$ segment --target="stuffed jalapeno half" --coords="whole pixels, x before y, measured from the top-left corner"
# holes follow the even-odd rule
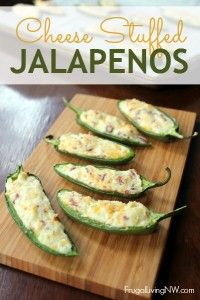
[[[127,145],[144,146],[150,146],[150,144],[145,137],[140,134],[137,129],[130,124],[118,117],[102,112],[90,109],[91,110],[83,110],[74,107],[69,104],[68,107],[73,110],[76,114],[76,119],[78,124],[98,135]]]
[[[7,177],[5,189],[5,197],[7,206],[10,213],[14,220],[21,229],[33,243],[43,250],[51,254],[57,255],[72,256],[78,255],[76,248],[67,234],[64,229],[64,227],[59,220],[57,215],[52,208],[50,202],[45,193],[39,179],[35,175],[25,172],[21,166],[15,171],[15,172]]]
[[[95,192],[106,194],[118,197],[130,198],[132,199],[140,197],[143,193],[149,189],[164,185],[168,182],[171,176],[171,172],[169,168],[166,168],[167,176],[163,181],[158,182],[154,182],[147,179],[143,176],[138,174],[134,169],[124,170],[117,170],[109,167],[86,165],[67,163],[57,164],[53,167],[57,174],[74,183],[84,187]]]
[[[116,142],[101,138],[90,134],[72,133],[62,134],[59,138],[55,138],[50,135],[45,138],[46,142],[53,144],[56,150],[60,152],[72,155],[80,158],[85,159],[96,162],[107,164],[120,164],[125,163],[131,160],[135,156],[135,152],[129,147]]]
[[[161,110],[156,107],[145,102],[134,99],[127,100],[123,100],[118,102],[118,107],[121,112],[138,130],[147,135],[160,140],[165,141],[170,141],[170,139],[184,139],[193,137],[197,135],[197,131],[191,136],[184,136],[178,132],[179,130],[179,126],[177,120],[173,117]]]
[[[124,203],[120,201],[96,200],[88,196],[85,196],[74,191],[72,191],[65,189],[61,189],[57,194],[58,203],[67,215],[73,219],[79,222],[97,229],[114,233],[127,234],[144,234],[152,232],[157,228],[159,222],[164,219],[170,217],[184,209],[186,206],[177,209],[171,212],[165,213],[158,213],[154,212],[146,207],[141,203],[135,201],[131,201],[127,203]]]

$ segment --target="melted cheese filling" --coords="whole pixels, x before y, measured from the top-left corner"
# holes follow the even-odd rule
[[[60,253],[66,254],[72,249],[72,245],[67,235],[65,234],[63,225],[61,223],[58,219],[58,217],[53,210],[48,199],[43,191],[42,187],[38,179],[33,176],[31,176],[24,172],[20,172],[16,180],[8,179],[6,185],[6,194],[13,205],[15,209],[17,214],[27,229],[32,230],[35,235],[40,243],[45,245],[50,248]]]
[[[115,116],[111,115],[101,112],[93,110],[89,110],[81,113],[80,118],[80,120],[101,133],[110,134],[119,138],[131,140],[144,142],[146,141],[144,137],[140,136],[137,130],[130,124]]]
[[[83,156],[94,157],[105,159],[117,159],[125,157],[129,155],[129,148],[111,141],[103,139],[100,138],[89,134],[76,134],[68,133],[70,134],[65,134],[60,137],[59,150],[68,152],[69,153]]]
[[[62,173],[68,176],[77,181],[79,181],[93,188],[100,190],[120,193],[129,195],[136,194],[142,192],[142,182],[140,177],[133,168],[127,171],[123,171],[106,168],[97,168],[91,165],[85,166],[76,166],[72,164],[64,164],[58,166],[58,170]]]
[[[118,201],[100,200],[96,200],[88,196],[84,196],[76,192],[72,191],[63,190],[59,192],[58,196],[61,202],[65,205],[77,212],[81,214],[81,216],[103,223],[112,227],[121,227],[144,226],[148,225],[150,219],[151,213],[144,205],[138,202],[132,201],[125,203]]]
[[[169,133],[173,130],[174,126],[174,124],[172,120],[153,106],[144,102],[140,101],[136,99],[131,99],[133,100],[126,100],[121,102],[120,105],[121,110],[131,119],[135,122],[142,128],[147,131],[157,134],[164,134]]]

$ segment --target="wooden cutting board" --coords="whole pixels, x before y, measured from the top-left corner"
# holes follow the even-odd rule
[[[63,161],[75,162],[79,160],[58,153],[49,145],[42,140],[24,164],[25,170],[38,175],[41,180],[54,208],[58,213],[62,221],[72,237],[80,253],[79,257],[72,258],[58,257],[45,253],[34,245],[18,228],[8,213],[3,196],[0,200],[0,263],[43,277],[114,299],[128,299],[151,298],[148,293],[137,296],[133,293],[124,292],[125,285],[128,289],[153,288],[164,248],[170,224],[170,219],[164,220],[157,231],[153,234],[140,236],[123,236],[101,232],[79,224],[69,219],[58,206],[55,196],[58,189],[63,188],[73,189],[84,194],[88,194],[101,199],[114,199],[107,196],[91,193],[66,181],[54,173],[52,166],[56,163]],[[141,199],[144,204],[159,212],[165,212],[173,210],[176,200],[188,152],[190,140],[169,143],[153,141],[153,148],[136,148],[137,156],[130,164],[120,167],[124,169],[133,167],[148,178],[156,180],[162,179],[165,175],[164,170],[167,165],[172,171],[172,177],[169,183],[162,187],[149,191],[145,197]],[[121,116],[117,108],[117,101],[93,96],[77,94],[71,102],[78,107],[98,109],[113,114]],[[74,113],[66,108],[47,133],[58,136],[65,132],[87,132],[76,124]],[[193,131],[196,114],[191,112],[169,109],[164,109],[176,117],[184,134],[189,136]]]

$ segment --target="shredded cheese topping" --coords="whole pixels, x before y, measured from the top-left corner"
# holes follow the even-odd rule
[[[121,227],[144,226],[148,225],[150,219],[151,213],[144,205],[138,202],[132,201],[125,203],[118,201],[100,200],[96,200],[88,196],[85,196],[73,191],[61,190],[58,195],[60,201],[65,205],[77,212],[83,217],[100,222],[112,227]]]
[[[153,106],[142,101],[140,101],[136,99],[132,99],[130,100],[125,100],[120,103],[120,107],[123,112],[131,119],[135,122],[142,128],[147,131],[151,132],[155,134],[163,134],[170,133],[174,128],[174,122],[166,115],[157,109]]]
[[[105,159],[118,159],[123,158],[129,155],[130,151],[128,147],[121,145],[117,143],[88,134],[83,134],[79,133],[79,134],[68,133],[61,136],[59,140],[60,141],[59,146],[59,150],[68,152],[69,153],[84,156],[100,158]]]
[[[101,112],[93,110],[86,110],[88,111],[83,111],[80,116],[80,120],[88,125],[97,131],[105,134],[109,134],[114,136],[118,138],[125,139],[132,141],[138,141],[142,143],[146,143],[146,139],[138,133],[137,129],[123,120],[115,116],[111,115]]]
[[[133,195],[142,192],[142,181],[140,177],[133,168],[125,171],[124,171],[107,168],[98,168],[94,166],[90,165],[86,166],[81,166],[70,164],[62,164],[56,166],[57,170],[64,175],[68,176],[75,180],[83,183],[93,188],[100,190],[125,194],[129,195]]]
[[[58,219],[58,215],[54,212],[47,197],[44,192],[42,187],[39,181],[36,177],[29,175],[24,172],[20,172],[16,180],[9,178],[6,184],[6,196],[8,196],[15,209],[17,214],[23,223],[25,227],[33,232],[37,238],[40,243],[45,245],[54,250],[62,254],[66,254],[72,249],[72,245],[67,235],[65,234],[63,225],[61,223]]]

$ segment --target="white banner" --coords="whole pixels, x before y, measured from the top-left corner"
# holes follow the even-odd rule
[[[0,49],[1,57],[0,84],[200,84],[199,72],[200,68],[200,8],[196,6],[178,7],[134,7],[124,6],[101,7],[97,6],[45,7],[23,6],[19,5],[12,7],[0,8],[0,30],[1,38]]]

